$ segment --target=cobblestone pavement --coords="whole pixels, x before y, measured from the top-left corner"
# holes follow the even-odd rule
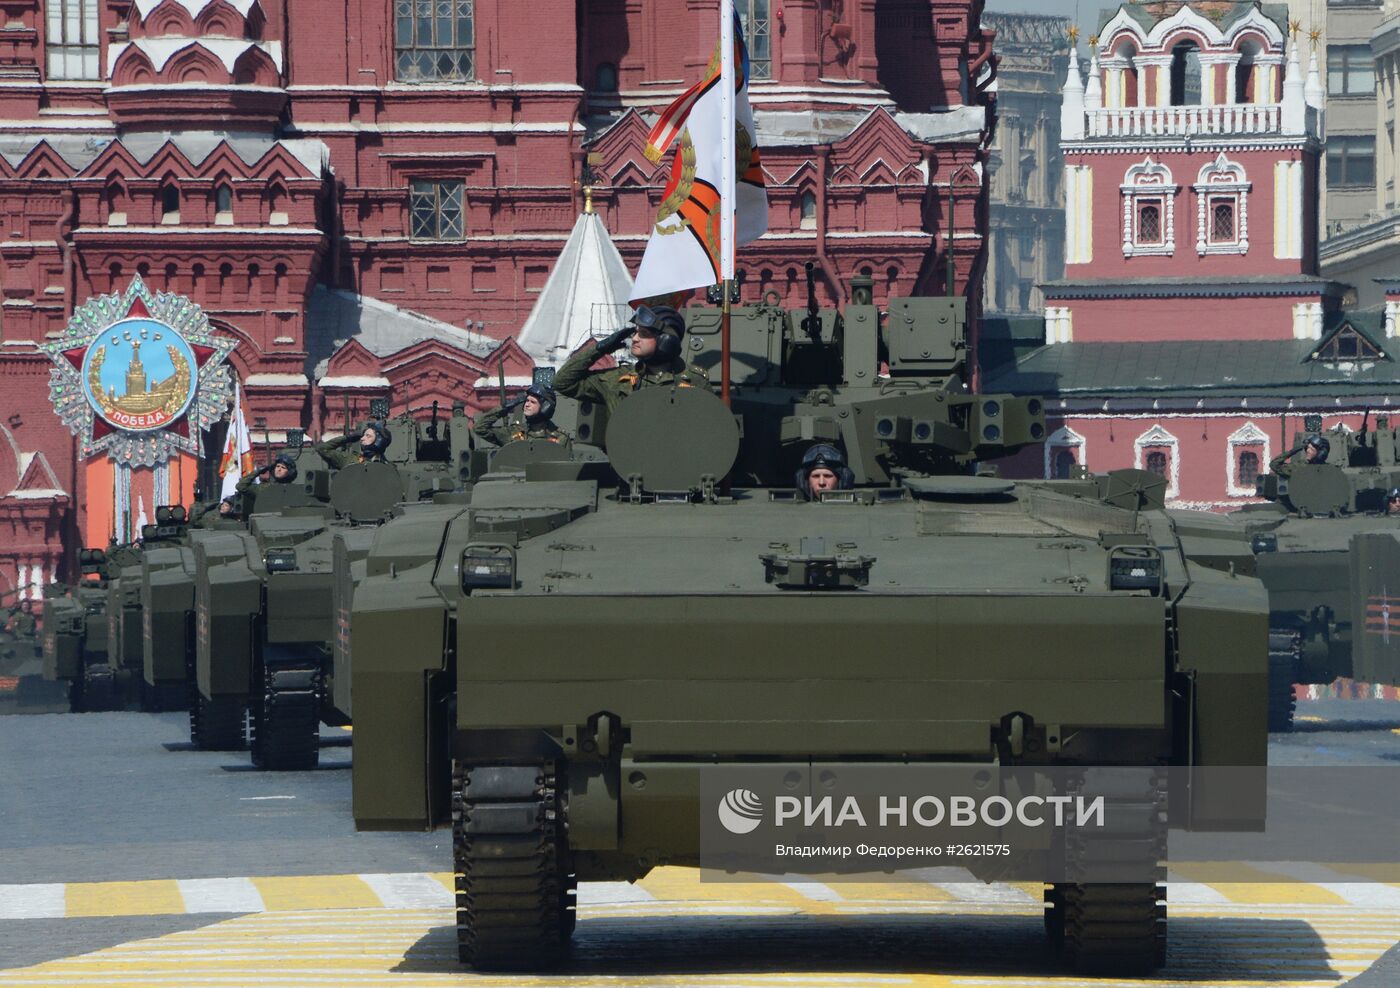
[[[659,869],[636,885],[601,883],[583,886],[574,950],[564,968],[545,977],[475,976],[456,961],[445,834],[356,834],[349,819],[349,746],[329,730],[322,771],[290,775],[245,772],[246,755],[179,751],[184,725],[178,715],[111,714],[0,718],[0,986],[289,986],[583,985],[1018,986],[1336,986],[1395,988],[1400,981],[1400,883],[1359,883],[1343,872],[1312,867],[1306,881],[1257,863],[1232,882],[1193,882],[1174,874],[1169,965],[1147,981],[1080,980],[1059,971],[1044,947],[1038,885],[965,883],[953,869],[930,870],[902,883],[707,883],[689,869]],[[1270,741],[1275,763],[1375,764],[1400,760],[1400,712],[1393,703],[1323,700],[1300,705],[1301,731]]]

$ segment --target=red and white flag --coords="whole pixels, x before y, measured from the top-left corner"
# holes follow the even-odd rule
[[[671,175],[631,293],[631,302],[672,295],[723,281],[721,238],[725,157],[724,125],[725,111],[721,84],[723,43],[719,43],[703,79],[680,96],[661,115],[649,135],[646,155],[656,163],[671,154]],[[732,53],[734,85],[732,159],[735,221],[732,251],[761,237],[768,229],[768,204],[755,123],[748,96],[749,60],[741,26],[735,15]]]
[[[236,486],[242,477],[253,473],[254,461],[249,433],[241,402],[241,390],[235,380],[234,404],[219,470],[222,479],[220,499],[236,495]]]

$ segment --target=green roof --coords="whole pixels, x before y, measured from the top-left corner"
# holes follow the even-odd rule
[[[982,390],[1064,397],[1131,396],[1298,396],[1306,393],[1346,395],[1379,389],[1394,393],[1400,386],[1400,365],[1389,352],[1396,347],[1382,346],[1387,358],[1349,369],[1309,358],[1320,342],[1309,340],[1270,340],[1266,341],[1173,341],[1114,343],[1064,343],[1045,346],[1013,362],[984,368]],[[1371,340],[1376,334],[1373,325],[1363,332]],[[1355,326],[1357,313],[1347,317]]]

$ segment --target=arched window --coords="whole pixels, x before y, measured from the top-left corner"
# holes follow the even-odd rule
[[[1077,465],[1074,454],[1071,450],[1063,448],[1054,453],[1052,474],[1054,479],[1066,480],[1070,478],[1074,469]]]
[[[1175,106],[1200,104],[1202,97],[1202,70],[1199,48],[1194,41],[1187,40],[1179,43],[1173,47],[1170,74],[1171,91],[1171,105]]]
[[[617,66],[612,63],[604,62],[598,65],[595,72],[595,88],[598,92],[609,93],[617,92],[619,87]]]
[[[232,209],[233,201],[232,188],[226,184],[220,184],[215,191],[215,221],[217,225],[233,225],[233,216]]]
[[[1122,247],[1125,258],[1140,255],[1172,255],[1175,249],[1175,198],[1180,186],[1175,184],[1169,167],[1150,158],[1129,168],[1120,189],[1123,198]]]
[[[815,194],[810,191],[804,191],[801,196],[799,205],[800,211],[800,217],[799,228],[806,230],[815,230],[817,226],[817,203]]]
[[[269,187],[268,195],[269,217],[268,221],[270,226],[286,226],[289,222],[286,191],[279,185],[275,184]]]
[[[1222,152],[1215,159],[1203,166],[1193,187],[1196,196],[1198,220],[1197,250],[1199,254],[1248,253],[1248,203],[1251,184],[1242,165],[1232,161]]]
[[[161,203],[162,223],[167,225],[180,223],[180,193],[177,185],[169,184],[162,187],[160,194]]]
[[[1237,485],[1241,488],[1254,488],[1260,472],[1260,461],[1258,452],[1250,450],[1239,452],[1237,474]]]
[[[108,217],[107,221],[109,226],[127,226],[128,219],[126,205],[126,193],[120,184],[112,183],[106,190],[106,203],[108,211]]]

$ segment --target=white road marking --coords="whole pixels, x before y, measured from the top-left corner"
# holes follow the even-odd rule
[[[794,881],[781,883],[811,901],[834,902],[844,901],[839,892],[825,883],[805,881]]]
[[[418,873],[400,873],[396,874],[364,874],[357,876],[368,885],[380,899],[385,907],[393,909],[431,908],[451,908],[454,904],[454,896],[442,883],[426,874]]]
[[[1231,901],[1225,895],[1205,884],[1173,879],[1169,871],[1166,897],[1169,907],[1177,905],[1224,905]]]
[[[1400,890],[1384,884],[1359,880],[1354,876],[1347,876],[1321,864],[1286,862],[1259,862],[1258,867],[1318,886],[1338,896],[1351,905],[1357,906],[1390,909],[1400,908]]]
[[[623,882],[586,882],[579,885],[577,892],[578,907],[623,904],[656,901],[653,894],[638,884]]]
[[[240,797],[240,801],[262,801],[285,800],[295,800],[297,797],[293,795],[272,795],[268,796]]]
[[[0,886],[0,919],[63,918],[66,914],[66,901],[65,884],[47,884],[17,885]]]
[[[249,878],[180,879],[177,883],[188,913],[226,912],[259,913],[265,911],[265,904],[257,888]]]

